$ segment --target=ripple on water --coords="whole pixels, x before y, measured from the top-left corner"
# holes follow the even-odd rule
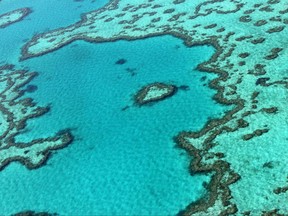
[[[74,128],[76,140],[67,148],[57,152],[48,162],[47,166],[37,170],[29,171],[15,163],[0,173],[1,184],[0,191],[4,196],[1,203],[3,214],[29,209],[54,212],[65,214],[175,214],[205,193],[202,183],[209,181],[209,176],[200,175],[190,176],[188,169],[190,159],[184,151],[176,148],[172,138],[183,130],[198,130],[203,127],[208,118],[220,117],[227,108],[216,103],[212,98],[215,92],[204,85],[217,75],[200,72],[195,69],[198,64],[209,59],[215,50],[208,46],[185,47],[180,40],[170,36],[165,36],[130,42],[122,41],[111,43],[92,44],[81,41],[71,44],[53,53],[28,60],[22,63],[34,70],[42,72],[34,81],[39,89],[30,95],[38,102],[52,104],[50,113],[40,118],[30,121],[28,125],[29,132],[19,135],[17,139],[26,140],[52,134],[66,127]],[[172,97],[149,106],[139,107],[134,105],[133,96],[141,87],[154,82],[162,82],[180,86],[186,86],[185,91],[180,90]],[[126,59],[125,64],[114,64],[120,59]],[[207,77],[204,81],[203,76]]]

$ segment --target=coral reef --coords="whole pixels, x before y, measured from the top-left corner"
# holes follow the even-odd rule
[[[274,1],[268,0],[247,1],[243,0],[170,1],[164,0],[142,0],[135,3],[128,0],[113,0],[102,9],[83,14],[80,21],[72,25],[36,35],[23,46],[21,60],[43,55],[58,49],[76,40],[84,40],[90,42],[106,42],[120,40],[133,40],[169,34],[182,39],[187,46],[209,44],[215,47],[216,52],[209,61],[199,65],[198,70],[219,74],[218,78],[211,81],[208,86],[218,91],[214,98],[219,103],[235,106],[223,118],[211,120],[199,131],[182,131],[174,139],[178,146],[186,150],[193,158],[190,167],[192,173],[213,173],[212,179],[208,187],[208,196],[192,204],[178,214],[187,215],[227,215],[231,214],[256,215],[280,215],[288,212],[287,199],[287,192],[276,194],[272,191],[284,184],[287,178],[282,174],[288,172],[287,165],[287,91],[288,86],[287,67],[287,28],[288,12],[287,3],[283,0]],[[277,165],[270,169],[263,166],[268,160]]]
[[[28,211],[19,212],[19,213],[13,214],[10,216],[55,216],[59,215],[55,213],[42,212],[38,212],[28,210]]]
[[[170,85],[162,83],[152,83],[140,89],[135,96],[134,99],[137,105],[142,105],[162,100],[168,97],[170,97],[176,93],[177,87],[173,85]]]
[[[1,15],[0,16],[0,28],[4,28],[16,22],[18,22],[22,20],[33,11],[29,8],[19,8],[21,9],[14,10]]]
[[[10,163],[14,161],[18,161],[30,169],[38,168],[44,164],[52,151],[65,147],[74,139],[68,129],[58,133],[53,137],[37,139],[33,140],[29,143],[15,142],[15,136],[22,132],[26,125],[27,120],[29,119],[38,117],[49,111],[49,107],[40,107],[30,98],[24,98],[22,97],[26,90],[20,90],[38,74],[35,72],[30,72],[23,70],[16,70],[13,65],[4,65],[0,67],[0,107],[1,115],[0,132],[1,130],[0,139],[0,170],[1,170]]]

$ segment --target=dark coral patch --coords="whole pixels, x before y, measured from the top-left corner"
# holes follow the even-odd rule
[[[127,61],[127,60],[122,58],[122,59],[117,60],[115,63],[115,64],[122,65],[126,63]]]
[[[27,211],[23,211],[15,214],[10,215],[13,216],[56,216],[59,214],[54,213],[42,212],[38,212],[38,213],[34,211],[28,210]]]
[[[30,93],[34,92],[39,88],[35,85],[28,85],[25,90],[25,91]]]

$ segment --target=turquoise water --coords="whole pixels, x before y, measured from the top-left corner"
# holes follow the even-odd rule
[[[52,111],[39,118],[29,121],[24,133],[18,136],[16,140],[27,141],[37,138],[50,136],[62,129],[71,128],[76,140],[68,147],[55,153],[44,167],[31,171],[19,164],[13,163],[0,173],[0,214],[9,214],[25,210],[46,211],[67,215],[134,215],[141,214],[152,215],[175,214],[205,194],[202,184],[209,181],[209,176],[202,175],[190,176],[188,169],[191,158],[182,150],[175,148],[172,138],[183,130],[200,130],[209,118],[221,117],[228,108],[218,104],[211,99],[215,92],[207,87],[208,80],[215,79],[215,75],[194,70],[198,64],[209,59],[215,50],[210,46],[185,47],[180,39],[169,36],[165,36],[129,42],[121,41],[110,43],[93,44],[82,41],[78,41],[50,54],[18,63],[19,49],[23,44],[22,40],[30,36],[36,16],[31,14],[29,23],[18,24],[1,32],[0,41],[10,44],[10,48],[2,48],[0,57],[2,61],[9,61],[23,67],[27,67],[32,71],[38,71],[39,75],[30,83],[39,86],[37,91],[25,95],[33,98],[41,105],[51,104]],[[152,82],[164,82],[179,86],[188,85],[190,90],[180,90],[173,97],[150,106],[138,107],[134,105],[133,96],[142,86]],[[36,25],[35,29],[56,26],[47,21]],[[122,65],[114,64],[120,58],[127,59],[126,63]],[[58,10],[65,6],[64,2],[59,4]],[[208,78],[201,82],[203,76]],[[19,35],[18,30],[24,34]]]
[[[58,0],[39,0],[35,1],[29,0],[2,0],[0,3],[0,14],[8,12],[18,8],[29,7],[34,11],[22,21],[9,26],[9,28],[1,29],[0,44],[0,63],[7,62],[16,64],[19,57],[20,48],[23,44],[23,41],[30,39],[33,35],[57,28],[69,25],[80,20],[80,14],[102,7],[110,1],[108,0],[100,0],[94,1],[76,2],[72,0],[66,0],[62,1]],[[2,44],[6,44],[3,47]]]

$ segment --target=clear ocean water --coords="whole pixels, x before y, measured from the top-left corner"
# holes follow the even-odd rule
[[[0,46],[0,63],[14,63],[17,67],[27,67],[31,71],[38,71],[39,75],[30,84],[38,86],[37,91],[24,95],[33,98],[40,106],[51,105],[51,111],[39,118],[28,121],[26,130],[15,139],[27,142],[33,139],[51,136],[63,129],[71,127],[75,140],[70,146],[54,153],[45,166],[35,170],[29,170],[17,163],[13,163],[0,172],[0,214],[5,215],[26,210],[56,212],[62,215],[173,215],[206,193],[202,182],[209,182],[209,176],[201,175],[190,176],[188,168],[191,159],[183,150],[176,148],[172,138],[183,130],[200,130],[209,119],[221,117],[229,107],[218,104],[211,98],[216,92],[208,88],[207,84],[215,75],[195,70],[198,64],[209,59],[215,50],[208,46],[185,47],[180,39],[169,36],[164,36],[134,41],[120,41],[109,43],[94,44],[83,41],[78,41],[47,55],[19,62],[20,49],[26,39],[32,37],[34,33],[67,25],[77,21],[81,13],[103,6],[107,1],[86,2],[60,1],[24,1],[16,0],[12,2],[5,0],[0,3],[0,14],[21,7],[32,7],[34,12],[23,21],[1,30],[0,43],[6,46]],[[172,97],[149,106],[139,107],[134,105],[133,96],[142,86],[154,82],[162,82],[189,86],[189,90],[180,90]],[[121,65],[114,63],[121,58],[128,61]]]

